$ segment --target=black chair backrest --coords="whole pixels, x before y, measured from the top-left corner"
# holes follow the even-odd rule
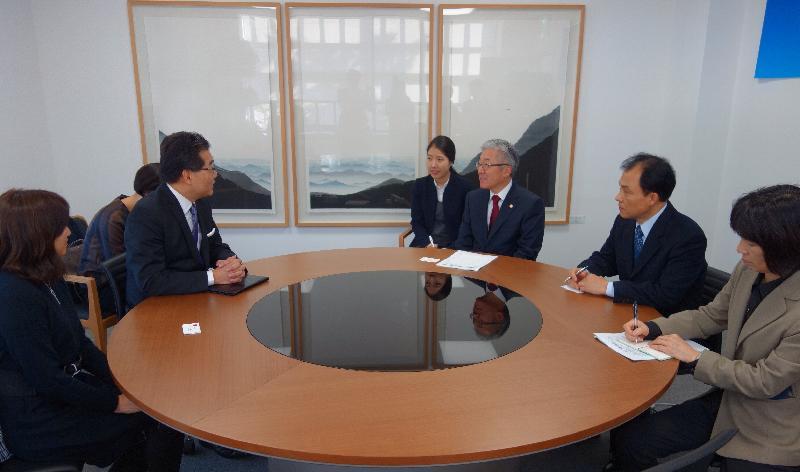
[[[126,254],[122,253],[107,260],[101,263],[101,270],[108,285],[111,290],[114,299],[116,314],[120,319],[127,312],[126,307]]]
[[[711,302],[727,283],[730,278],[730,274],[721,270],[709,266],[706,273],[703,284],[701,306],[705,305]]]
[[[733,428],[722,431],[707,442],[701,446],[682,455],[645,470],[644,472],[673,472],[678,471],[690,465],[697,464],[703,461],[707,461],[710,463],[713,454],[728,442],[732,438],[737,434],[738,430]]]

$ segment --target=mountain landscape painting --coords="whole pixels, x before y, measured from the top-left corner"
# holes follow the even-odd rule
[[[523,186],[543,199],[546,207],[554,207],[556,198],[557,168],[560,107],[556,107],[548,114],[534,120],[516,141],[506,138],[513,144],[519,155],[520,160],[519,165],[513,179],[516,184]],[[478,188],[477,163],[480,155],[478,151],[464,169],[459,172]]]
[[[215,162],[218,173],[214,186],[214,194],[209,198],[213,209],[271,210],[273,206],[271,193],[272,185],[272,175],[269,163],[265,160],[241,159],[220,159]]]
[[[357,158],[342,159],[327,155],[309,165],[309,188],[311,209],[361,208],[370,209],[409,209],[411,205],[410,198],[415,172],[414,162],[417,157],[409,157],[405,159],[392,159],[388,157],[375,157],[365,156]]]

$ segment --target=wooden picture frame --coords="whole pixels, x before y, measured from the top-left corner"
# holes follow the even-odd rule
[[[476,165],[481,145],[487,139],[502,138],[514,145],[520,156],[520,165],[513,180],[542,197],[546,207],[546,223],[565,224],[569,222],[571,185],[579,93],[585,10],[584,5],[460,4],[439,5],[437,96],[439,100],[438,133],[450,136],[460,152],[454,168],[477,185]]]
[[[182,130],[199,132],[209,141],[218,171],[214,194],[210,199],[217,224],[223,227],[288,227],[288,203],[283,92],[284,88],[282,46],[283,36],[280,4],[260,2],[220,2],[129,0],[128,9],[143,159],[145,163],[159,161],[159,143],[166,135]]]
[[[288,21],[289,109],[291,132],[294,191],[294,217],[296,226],[406,226],[410,218],[410,199],[412,183],[419,173],[419,157],[429,142],[432,119],[431,103],[433,59],[432,41],[434,8],[430,4],[328,3],[286,3],[286,16]]]

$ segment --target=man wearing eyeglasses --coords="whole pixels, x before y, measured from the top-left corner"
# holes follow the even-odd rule
[[[196,132],[177,132],[166,137],[161,144],[161,185],[137,204],[128,218],[125,233],[127,272],[127,301],[130,308],[145,298],[156,295],[183,294],[206,291],[210,285],[241,282],[246,273],[245,265],[222,240],[220,233],[213,219],[210,205],[205,198],[212,195],[217,174],[208,141]]]
[[[481,146],[481,153],[477,165],[480,188],[472,191],[466,195],[465,208],[458,237],[453,246],[457,249],[517,257],[525,259],[535,260],[542,246],[544,227],[544,205],[541,198],[511,181],[519,163],[518,154],[510,143],[501,139],[490,139]]]

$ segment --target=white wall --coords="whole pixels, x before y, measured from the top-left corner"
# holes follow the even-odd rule
[[[54,176],[51,166],[52,160],[45,115],[38,61],[37,45],[29,3],[25,0],[10,0],[0,3],[0,77],[0,140],[2,144],[0,176],[0,192],[12,187],[39,187],[52,189],[54,185]]]
[[[615,194],[621,159],[642,150],[670,157],[677,170],[679,182],[672,200],[678,208],[698,220],[710,239],[708,262],[729,270],[736,260],[727,218],[732,199],[741,192],[766,184],[798,179],[798,106],[800,102],[800,79],[761,81],[752,79],[765,1],[738,0],[724,1],[586,0],[586,25],[572,193],[572,215],[585,217],[585,224],[548,227],[539,260],[569,267],[601,245],[616,213]],[[29,4],[18,0],[0,5],[0,23],[5,41],[0,42],[0,59],[15,65],[9,79],[4,74],[0,97],[13,99],[8,113],[4,104],[0,119],[4,129],[31,129],[46,115],[46,137],[31,144],[16,144],[2,158],[3,168],[21,169],[20,178],[3,175],[2,188],[12,185],[49,187],[64,194],[77,212],[89,215],[118,193],[131,191],[132,174],[142,162],[125,0],[33,1]],[[224,237],[246,259],[316,249],[395,245],[398,228],[289,228],[281,229],[223,229]],[[18,156],[28,154],[26,146],[35,146],[40,159],[28,167],[20,166]],[[16,90],[9,93],[7,79]]]
[[[744,2],[742,7],[739,52],[734,72],[735,80],[729,115],[729,129],[724,150],[725,164],[719,173],[719,194],[717,200],[717,217],[713,231],[713,244],[707,254],[710,263],[727,268],[732,268],[738,258],[733,249],[738,239],[728,226],[731,204],[741,194],[759,187],[779,183],[800,183],[800,78],[777,80],[753,79],[764,12],[764,8],[750,2]],[[720,49],[713,51],[709,50],[709,54],[724,53]],[[719,12],[724,15],[725,8],[720,5]],[[726,119],[725,114],[717,119]]]

